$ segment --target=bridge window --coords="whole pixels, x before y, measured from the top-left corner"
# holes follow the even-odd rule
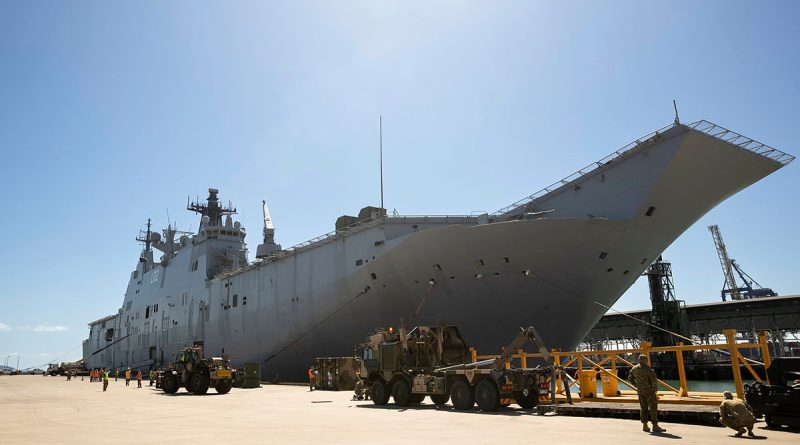
[[[599,256],[599,259],[605,259],[607,257],[608,253],[606,252],[601,252]]]
[[[234,294],[233,297],[233,307],[237,307],[238,305],[238,294]]]
[[[653,215],[653,214],[656,209],[654,206],[650,206],[646,212],[645,215],[649,217]]]

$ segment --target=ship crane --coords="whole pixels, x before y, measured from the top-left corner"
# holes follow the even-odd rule
[[[729,256],[720,231],[718,225],[710,225],[709,229],[712,235],[718,255],[725,279],[721,295],[722,300],[726,302],[726,296],[730,294],[731,300],[741,300],[777,296],[777,293],[770,288],[764,288],[750,276],[732,259]],[[742,287],[739,286],[734,275],[734,270],[744,283]]]
[[[281,246],[275,243],[274,236],[275,230],[268,207],[265,200],[262,200],[262,209],[264,226],[263,231],[263,243],[258,245],[256,253],[256,258],[265,258],[272,255],[277,251],[281,250]]]

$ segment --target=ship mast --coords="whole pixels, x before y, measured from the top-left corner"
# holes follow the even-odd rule
[[[235,207],[229,202],[227,207],[221,207],[217,196],[219,192],[218,189],[212,188],[208,188],[209,194],[206,205],[202,203],[198,200],[187,203],[187,210],[209,217],[208,225],[214,226],[218,226],[222,225],[222,216],[236,214],[237,212]]]
[[[151,235],[151,220],[152,219],[148,218],[146,226],[146,231],[143,237],[141,230],[139,235],[135,240],[144,243],[145,247],[144,251],[148,253],[151,249],[151,244],[152,240]]]

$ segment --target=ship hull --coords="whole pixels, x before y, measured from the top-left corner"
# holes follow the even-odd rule
[[[454,220],[381,217],[351,233],[343,233],[232,273],[208,280],[181,273],[197,267],[196,256],[177,254],[168,267],[155,268],[130,283],[125,303],[118,315],[93,323],[90,339],[83,345],[88,367],[151,367],[168,361],[179,348],[201,340],[210,355],[228,354],[236,365],[250,361],[262,364],[262,378],[300,381],[314,357],[351,355],[354,347],[375,327],[434,323],[438,320],[456,325],[480,354],[492,354],[518,333],[519,327],[534,325],[550,348],[572,350],[656,257],[696,221],[723,200],[781,167],[780,163],[698,132],[677,125],[596,169],[525,205],[547,216],[531,218],[515,208],[492,220],[469,218]],[[142,322],[137,309],[160,302],[162,309]],[[97,335],[108,322],[110,335],[104,339]]]

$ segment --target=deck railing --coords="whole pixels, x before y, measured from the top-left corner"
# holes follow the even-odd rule
[[[628,144],[597,161],[538,191],[534,193],[492,213],[492,216],[500,216],[514,209],[534,200],[557,190],[607,164],[622,156],[636,147],[657,137],[666,131],[674,127],[676,124],[671,124],[654,131]]]
[[[587,166],[564,178],[512,204],[494,212],[491,216],[501,216],[523,205],[531,202],[563,187],[622,156],[633,149],[674,127],[677,124],[670,124],[636,140],[615,151],[602,159]],[[706,120],[701,120],[685,126],[710,136],[784,165],[790,163],[795,157]]]
[[[708,121],[702,120],[687,125],[689,127],[715,138],[779,163],[785,165],[791,162],[795,157],[769,146]]]

